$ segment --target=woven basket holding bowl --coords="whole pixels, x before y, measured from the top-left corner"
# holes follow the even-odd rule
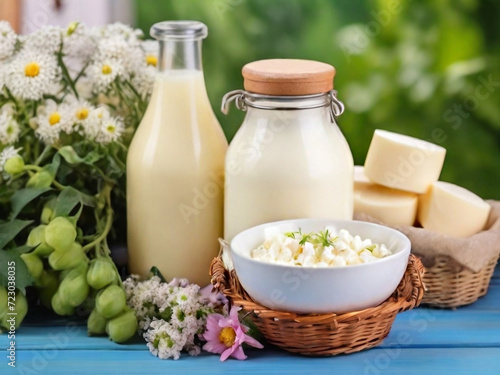
[[[423,279],[424,268],[420,260],[411,254],[405,274],[395,292],[385,301],[378,306],[358,311],[340,314],[297,314],[272,310],[255,302],[243,289],[234,270],[227,271],[220,256],[213,260],[210,269],[211,280],[215,288],[231,300],[233,304],[242,306],[243,310],[249,313],[253,321],[268,342],[290,352],[314,356],[328,356],[356,352],[373,347],[381,343],[389,333],[397,313],[409,310],[419,305],[424,294]]]

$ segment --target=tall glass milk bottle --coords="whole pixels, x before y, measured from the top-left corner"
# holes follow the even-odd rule
[[[190,281],[202,285],[210,283],[208,273],[210,262],[218,252],[218,239],[223,234],[223,206],[224,160],[227,147],[227,141],[210,105],[205,86],[201,60],[201,42],[207,35],[207,28],[203,23],[191,21],[167,21],[152,25],[151,34],[160,43],[159,67],[150,103],[130,146],[127,161],[127,205],[129,268],[131,273],[147,275],[152,266],[156,266],[166,278],[185,277]]]

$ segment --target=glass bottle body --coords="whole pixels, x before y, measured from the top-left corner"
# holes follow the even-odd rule
[[[167,35],[164,40],[160,40],[160,66],[149,105],[130,147],[127,162],[127,199],[129,266],[131,272],[146,275],[152,266],[157,266],[166,278],[183,277],[201,285],[209,283],[208,268],[212,259],[218,252],[218,237],[222,236],[223,214],[223,171],[227,141],[209,103],[201,67],[201,38],[170,39]]]
[[[316,95],[301,99],[277,100],[272,97],[258,96],[249,103],[247,93],[247,114],[241,127],[231,143],[227,154],[225,170],[226,177],[225,196],[225,239],[230,240],[242,230],[266,222],[307,217],[341,219],[351,220],[353,213],[353,158],[346,140],[331,115],[326,95]]]

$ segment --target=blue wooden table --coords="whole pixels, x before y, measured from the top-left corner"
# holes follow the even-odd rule
[[[246,361],[229,360],[221,364],[217,355],[203,354],[198,357],[183,356],[179,361],[160,360],[150,354],[143,341],[125,345],[118,345],[104,338],[88,337],[83,323],[44,319],[31,316],[16,334],[16,369],[10,368],[6,357],[8,342],[6,334],[0,335],[0,374],[196,374],[342,374],[376,375],[381,374],[491,374],[500,375],[500,266],[497,266],[488,294],[474,304],[454,310],[419,308],[398,315],[390,334],[381,345],[375,348],[354,354],[322,358],[311,358],[296,355],[268,346],[263,350],[246,350],[249,357]]]

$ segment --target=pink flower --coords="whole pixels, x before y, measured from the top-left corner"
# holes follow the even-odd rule
[[[238,317],[238,311],[242,308],[233,306],[228,317],[216,313],[210,314],[207,318],[206,330],[202,337],[208,342],[202,348],[209,352],[221,354],[220,361],[224,361],[230,356],[242,361],[247,358],[243,351],[242,344],[246,343],[251,346],[257,348],[263,348],[263,345],[253,338],[246,334],[249,328],[241,324]]]

